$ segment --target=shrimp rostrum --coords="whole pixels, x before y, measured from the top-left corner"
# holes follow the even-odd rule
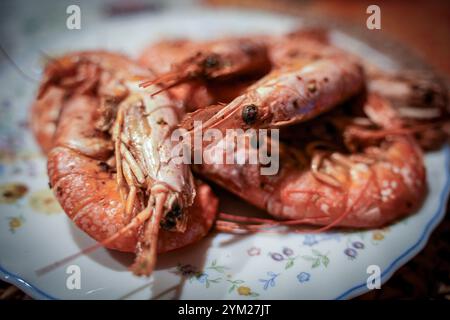
[[[123,56],[110,53],[80,52],[62,57],[52,63],[41,91],[41,96],[54,87],[65,90],[66,96],[62,104],[51,148],[48,154],[48,171],[51,185],[61,205],[70,218],[83,230],[106,247],[123,251],[135,251],[136,257],[132,270],[139,275],[150,275],[155,265],[157,252],[169,251],[189,244],[203,237],[211,227],[217,206],[217,200],[208,186],[194,181],[190,168],[171,154],[173,143],[170,139],[170,134],[182,115],[183,110],[165,93],[152,97],[151,90],[159,90],[155,85],[144,90],[139,88],[139,81],[152,75]],[[78,79],[82,68],[91,68],[89,78]]]

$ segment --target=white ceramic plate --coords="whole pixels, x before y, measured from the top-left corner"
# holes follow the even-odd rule
[[[315,235],[265,235],[237,236],[213,233],[199,243],[182,250],[160,256],[156,271],[151,278],[135,278],[126,268],[132,261],[133,256],[101,249],[70,262],[81,269],[81,289],[68,290],[66,283],[69,276],[65,266],[40,277],[36,275],[35,270],[95,243],[75,227],[58,206],[47,185],[45,159],[41,156],[30,132],[24,124],[38,83],[29,79],[39,79],[39,56],[42,51],[51,54],[86,48],[102,48],[119,50],[134,55],[150,41],[164,37],[188,36],[205,38],[229,34],[283,32],[298,24],[299,20],[277,15],[231,11],[216,12],[202,9],[163,12],[159,14],[140,15],[132,18],[105,18],[92,9],[81,30],[75,31],[64,30],[64,20],[56,18],[53,27],[41,33],[30,30],[18,34],[22,42],[15,46],[9,62],[1,64],[0,110],[0,141],[1,145],[0,180],[0,277],[19,287],[34,298],[45,299],[151,299],[306,299],[341,299],[350,298],[366,292],[367,267],[374,264],[380,267],[383,282],[424,247],[431,232],[443,217],[450,185],[449,176],[450,151],[448,147],[425,156],[430,190],[426,202],[418,213],[385,229],[350,233],[338,232]],[[395,68],[395,61],[338,32],[334,39],[341,44],[374,57],[386,67]],[[226,197],[221,199],[224,211],[249,210],[232,198]],[[11,201],[11,190],[22,195]]]

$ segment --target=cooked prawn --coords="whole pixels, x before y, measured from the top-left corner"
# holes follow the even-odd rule
[[[300,60],[293,64],[273,71],[249,88],[241,95],[219,110],[202,109],[190,114],[184,121],[184,128],[193,131],[197,129],[193,127],[194,121],[202,121],[202,129],[216,128],[222,130],[234,128],[255,128],[278,127],[305,121],[314,117],[336,106],[360,91],[364,84],[364,76],[362,68],[351,60],[342,56],[316,60],[312,59]]]
[[[64,210],[83,230],[107,247],[125,251],[135,250],[137,257],[132,269],[137,275],[149,275],[154,268],[156,252],[162,252],[184,246],[204,236],[211,225],[217,205],[217,200],[207,185],[195,185],[189,167],[171,156],[172,142],[169,138],[171,131],[178,122],[182,112],[166,93],[155,97],[138,87],[139,80],[150,75],[127,58],[110,53],[84,52],[63,57],[55,64],[63,66],[63,70],[50,71],[41,93],[45,96],[47,88],[54,86],[67,90],[52,148],[48,155],[48,167],[50,182]],[[78,68],[91,70],[90,77],[81,81],[77,77],[81,72]],[[196,189],[202,194],[195,198]],[[122,64],[114,64],[117,60]]]
[[[317,119],[290,129],[298,147],[280,142],[279,171],[275,176],[265,176],[260,174],[260,164],[252,164],[246,161],[244,165],[214,163],[210,158],[201,165],[195,166],[195,170],[208,179],[217,183],[246,201],[264,210],[281,221],[266,220],[260,221],[222,214],[216,226],[220,230],[234,232],[254,232],[278,225],[319,225],[324,226],[314,232],[323,231],[332,227],[377,228],[390,223],[415,211],[421,204],[426,194],[425,170],[421,150],[409,133],[394,131],[395,125],[382,127],[378,126],[367,117],[349,116],[337,109],[338,114],[325,115]],[[389,103],[381,98],[372,96],[365,104],[382,103],[384,110],[390,107]],[[232,151],[236,154],[251,156],[251,152],[259,151],[247,144],[247,152]],[[366,138],[359,134],[366,133]]]
[[[428,73],[403,71],[399,73],[390,73],[382,70],[375,66],[367,57],[355,55],[333,45],[328,30],[319,28],[301,28],[289,33],[279,36],[264,36],[256,35],[251,38],[266,46],[272,69],[276,69],[294,63],[298,60],[332,58],[338,56],[343,56],[347,59],[353,59],[363,66],[366,74],[367,84],[369,90],[390,100],[398,111],[402,119],[402,126],[411,129],[423,149],[432,149],[438,147],[448,138],[450,130],[450,111],[448,107],[448,96],[447,91],[441,80]],[[183,44],[183,50],[175,51],[176,43],[163,45],[168,60],[178,52],[183,58],[174,59],[173,69],[168,68],[169,62],[161,64],[167,66],[162,72],[168,76],[182,78],[183,73],[180,62],[184,60],[184,64],[193,59],[195,48],[199,51],[207,47],[208,42],[198,42],[183,40],[177,45]],[[208,118],[221,108],[216,107],[212,110],[203,110],[199,118]],[[228,69],[222,66],[221,72],[231,77],[236,73],[236,69]],[[192,91],[185,97],[195,97],[192,92],[201,92],[197,83],[196,91]],[[202,108],[206,106],[208,102],[205,98],[202,103],[197,105]],[[230,37],[222,42],[223,46],[230,45]],[[199,74],[191,74],[191,80],[201,78]],[[208,100],[213,104],[215,98],[211,95]],[[192,105],[196,105],[191,103],[189,110],[193,110]],[[175,86],[175,90],[183,90]],[[223,40],[216,40],[216,44]],[[232,46],[228,49],[232,51]],[[261,65],[262,70],[265,65]],[[239,92],[235,92],[237,97]]]
[[[170,70],[140,85],[145,86],[152,84],[158,84],[162,86],[161,90],[166,90],[179,84],[194,80],[213,80],[217,81],[224,80],[231,77],[235,78],[241,76],[266,73],[270,68],[270,62],[268,56],[266,47],[261,41],[250,38],[230,38],[217,41],[205,42],[201,44],[197,44],[195,53],[180,61],[175,61]],[[154,94],[160,93],[157,90]],[[183,43],[187,46],[186,42]]]
[[[392,72],[388,72],[377,67],[367,57],[347,52],[340,48],[334,47],[326,29],[319,30],[313,29],[300,29],[285,36],[275,38],[268,40],[269,52],[272,63],[276,64],[278,60],[284,63],[301,58],[319,56],[323,57],[341,55],[351,57],[359,62],[365,69],[368,90],[387,99],[392,103],[392,107],[396,109],[404,128],[409,128],[413,131],[415,137],[423,149],[433,149],[440,146],[450,136],[450,112],[448,100],[448,91],[442,80],[431,72],[403,70]]]
[[[114,83],[116,79],[136,75],[143,77],[148,77],[149,73],[136,64],[132,64],[129,60],[118,54],[111,54],[105,51],[94,52],[77,52],[54,59],[50,59],[45,67],[43,79],[39,88],[38,97],[31,108],[31,120],[33,132],[44,152],[48,152],[52,148],[54,136],[61,112],[66,100],[74,95],[83,94],[91,95],[100,83],[103,90],[100,103],[103,109],[110,110],[108,106],[117,102],[126,94],[126,89],[118,83]],[[103,72],[99,72],[100,68]]]
[[[266,53],[265,47],[251,39],[242,38],[230,39],[225,39],[201,42],[184,39],[160,41],[150,45],[141,53],[139,61],[159,76],[149,82],[161,82],[165,79],[164,86],[172,89],[166,88],[176,100],[183,103],[187,111],[191,111],[217,103],[228,103],[252,84],[264,73],[268,71],[269,65],[265,57]],[[221,56],[215,67],[206,68],[216,56]],[[193,72],[187,72],[185,66],[192,63],[191,69],[197,69]],[[257,59],[249,59],[252,53]],[[222,75],[217,74],[219,69]],[[171,81],[176,83],[168,85]],[[205,60],[201,62],[202,56]],[[209,58],[205,57],[209,54]]]

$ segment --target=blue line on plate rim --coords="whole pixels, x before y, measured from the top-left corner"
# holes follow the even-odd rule
[[[34,298],[38,297],[42,297],[46,299],[52,300],[56,300],[58,299],[50,295],[33,285],[32,285],[19,276],[13,273],[12,273],[5,269],[0,265],[0,276],[3,280],[12,284],[15,285]],[[34,297],[32,293],[37,293],[36,297],[35,295]]]

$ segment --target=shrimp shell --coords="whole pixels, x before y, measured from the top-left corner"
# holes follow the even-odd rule
[[[425,169],[421,150],[414,138],[407,134],[392,133],[381,135],[373,141],[361,146],[360,151],[346,152],[338,151],[330,152],[311,149],[311,166],[306,166],[297,153],[305,154],[307,147],[295,147],[279,142],[279,171],[274,175],[261,175],[262,164],[252,164],[248,161],[252,153],[257,153],[266,146],[261,145],[256,149],[246,144],[246,150],[239,150],[239,144],[233,149],[224,149],[237,155],[246,155],[245,164],[219,164],[207,158],[202,165],[195,165],[195,171],[204,177],[218,184],[248,202],[264,210],[278,219],[300,221],[305,224],[320,225],[326,227],[378,228],[416,211],[425,199],[427,189]],[[340,132],[334,133],[344,137],[349,126],[345,126]],[[321,119],[311,124],[310,128],[318,128]],[[312,132],[312,129],[305,129],[305,132]]]
[[[217,199],[207,185],[199,183],[195,185],[188,165],[173,163],[170,158],[171,142],[167,137],[178,122],[183,110],[165,94],[153,98],[145,91],[139,89],[137,82],[152,74],[125,57],[111,53],[94,51],[69,54],[51,62],[47,68],[38,96],[45,99],[56,90],[61,90],[65,93],[63,98],[48,106],[49,110],[59,109],[55,133],[47,132],[48,144],[51,148],[48,154],[48,171],[51,185],[65,212],[80,228],[107,247],[124,251],[135,251],[137,255],[133,271],[138,275],[149,275],[154,268],[156,252],[163,252],[187,245],[204,237],[211,226],[217,209]],[[172,210],[176,218],[183,217],[178,233],[160,230]],[[35,111],[41,108],[45,111],[44,105],[38,103]],[[48,121],[45,117],[34,117],[39,120]],[[158,127],[159,121],[164,121],[164,126]],[[150,198],[146,202],[146,193],[150,192]],[[126,199],[123,191],[128,192]],[[196,198],[196,189],[200,193]],[[117,145],[126,149],[121,150]]]

